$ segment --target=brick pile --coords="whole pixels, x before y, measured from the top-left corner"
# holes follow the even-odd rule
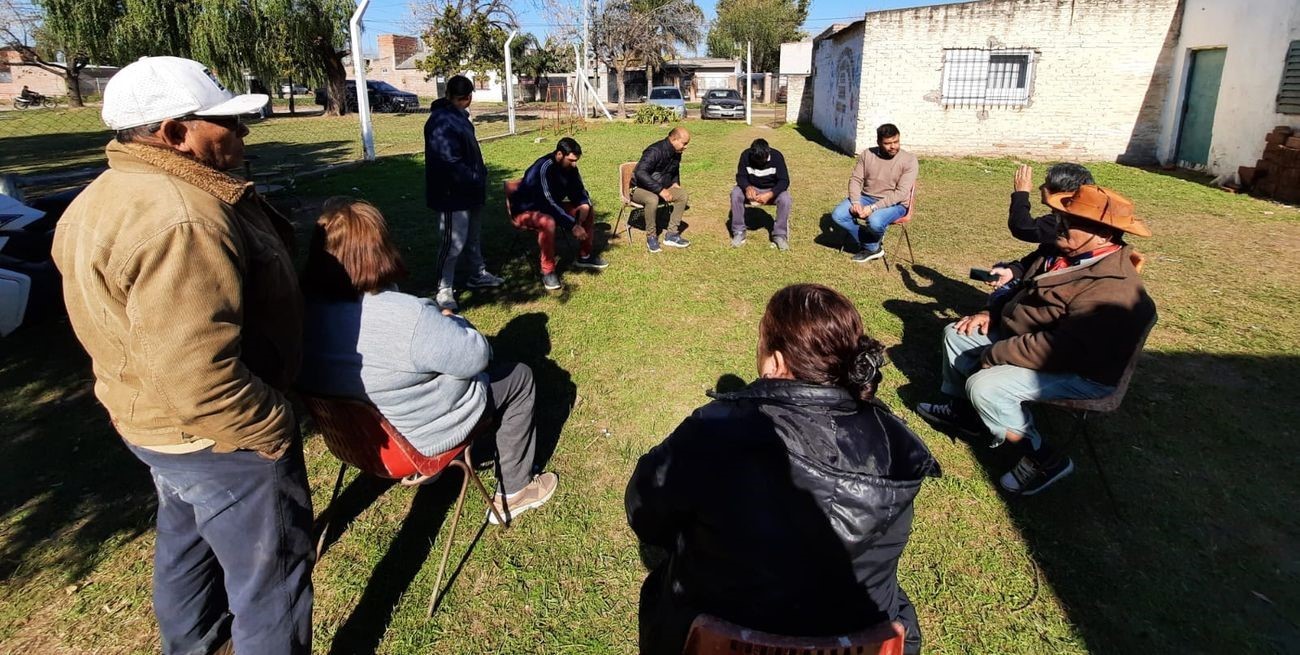
[[[1240,166],[1238,173],[1243,187],[1257,197],[1265,197],[1288,203],[1300,203],[1300,135],[1296,135],[1290,127],[1279,126],[1265,136],[1265,146],[1263,156],[1254,167]]]

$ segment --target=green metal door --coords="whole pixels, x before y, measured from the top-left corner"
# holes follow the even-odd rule
[[[1191,166],[1203,166],[1207,164],[1212,135],[1212,130],[1223,68],[1226,56],[1226,49],[1193,50],[1185,98],[1177,150],[1177,158],[1180,165]]]

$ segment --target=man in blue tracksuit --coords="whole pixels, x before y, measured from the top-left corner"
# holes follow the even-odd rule
[[[582,152],[580,145],[572,138],[566,137],[559,140],[554,150],[535,161],[527,170],[518,187],[509,198],[512,222],[517,228],[537,231],[543,286],[549,290],[560,290],[563,286],[556,271],[555,235],[558,228],[571,232],[580,245],[575,267],[602,270],[608,264],[593,252],[594,228],[594,216],[590,197],[584,186],[577,164]]]
[[[469,288],[497,287],[503,283],[503,279],[487,272],[481,252],[480,237],[481,230],[480,213],[486,199],[487,172],[467,109],[472,101],[473,83],[467,78],[457,74],[447,81],[443,98],[434,102],[424,128],[427,206],[434,210],[439,219],[441,240],[436,261],[439,273],[436,301],[444,309],[455,310],[454,281],[458,258],[462,251],[467,251],[469,267],[474,274],[465,282]]]

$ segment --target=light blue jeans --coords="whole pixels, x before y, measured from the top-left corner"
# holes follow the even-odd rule
[[[831,217],[834,222],[847,232],[853,244],[846,244],[846,249],[854,250],[853,245],[861,244],[861,248],[873,253],[879,249],[887,227],[907,214],[908,208],[901,204],[897,204],[879,208],[868,217],[866,226],[860,226],[851,212],[851,203],[849,199],[845,199],[831,211]],[[864,206],[875,203],[880,199],[872,196],[862,195],[859,203]]]
[[[1035,427],[1032,415],[1023,404],[1030,402],[1055,399],[1085,399],[1103,397],[1113,392],[1115,387],[1098,383],[1073,373],[1040,371],[1009,365],[1000,365],[980,369],[980,355],[998,338],[973,332],[968,335],[959,334],[954,323],[945,326],[943,339],[942,392],[954,398],[968,398],[993,438],[993,446],[1001,445],[1008,430],[1029,439],[1035,451],[1041,446],[1041,437]]]

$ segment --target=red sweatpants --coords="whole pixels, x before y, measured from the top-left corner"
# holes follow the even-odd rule
[[[537,231],[540,256],[540,267],[542,274],[553,273],[556,267],[555,246],[556,220],[548,214],[540,211],[533,210],[519,213],[512,217],[512,222],[516,228]],[[579,257],[587,257],[592,253],[594,233],[594,214],[588,205],[576,205],[564,202],[563,206],[569,215],[576,218],[579,209],[587,207],[586,217],[580,224],[587,237],[580,242]]]

